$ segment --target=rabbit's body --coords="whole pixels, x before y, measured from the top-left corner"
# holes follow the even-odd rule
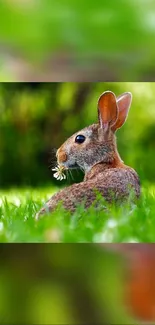
[[[51,197],[50,199],[46,204],[46,206],[41,209],[40,214],[43,214],[49,211],[53,211],[57,206],[59,202],[62,202],[64,208],[73,212],[76,210],[77,205],[84,203],[85,208],[90,207],[95,200],[97,192],[102,194],[106,201],[111,202],[115,202],[119,201],[122,202],[128,198],[132,190],[134,191],[137,198],[139,197],[140,192],[139,179],[137,173],[132,169],[128,167],[124,168],[110,168],[106,169],[100,164],[94,167],[85,177],[84,181],[80,183],[70,186],[60,191]]]
[[[42,214],[54,210],[58,205],[61,202],[66,209],[74,212],[78,204],[83,203],[86,209],[95,201],[97,192],[99,192],[107,202],[121,202],[128,199],[132,191],[134,193],[136,198],[138,198],[140,194],[140,185],[137,173],[131,168],[125,165],[118,154],[114,132],[125,122],[131,101],[131,96],[129,92],[124,94],[116,100],[115,95],[110,92],[106,92],[99,98],[99,124],[94,124],[75,134],[63,144],[57,152],[58,163],[66,168],[73,168],[77,167],[82,168],[85,172],[84,181],[80,183],[67,187],[51,197],[51,198],[35,217],[37,218]],[[117,107],[119,101],[119,112],[117,112],[118,106]]]

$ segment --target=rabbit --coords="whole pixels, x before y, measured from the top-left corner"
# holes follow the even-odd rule
[[[98,123],[89,126],[74,134],[58,149],[56,154],[58,163],[61,166],[65,169],[74,168],[79,168],[83,169],[85,174],[83,182],[71,185],[61,190],[50,198],[43,208],[37,213],[36,218],[37,219],[42,215],[48,212],[52,212],[58,205],[61,202],[65,209],[74,212],[79,204],[83,203],[86,209],[91,206],[96,199],[96,193],[99,192],[107,202],[121,202],[129,199],[131,191],[132,190],[134,194],[134,198],[138,199],[140,195],[140,183],[139,178],[135,170],[130,167],[125,165],[121,159],[117,149],[116,138],[115,134],[117,130],[123,126],[127,118],[132,99],[132,94],[129,92],[125,92],[116,98],[115,94],[111,91],[106,91],[99,96],[97,111],[98,109]]]

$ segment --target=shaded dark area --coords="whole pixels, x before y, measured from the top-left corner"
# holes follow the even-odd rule
[[[0,85],[0,175],[0,186],[5,187],[26,185],[35,186],[55,182],[52,176],[51,168],[56,166],[56,149],[67,139],[74,133],[84,127],[97,121],[97,100],[101,93],[106,90],[111,90],[115,92],[116,96],[125,91],[131,91],[133,95],[133,101],[127,122],[117,133],[118,147],[121,156],[125,163],[135,168],[140,175],[142,181],[146,181],[153,182],[155,175],[153,164],[154,156],[154,125],[155,121],[154,100],[155,83],[44,83],[11,83]],[[74,171],[70,177],[68,183],[81,180],[83,176],[79,171]]]

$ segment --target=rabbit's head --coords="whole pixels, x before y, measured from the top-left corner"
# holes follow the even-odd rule
[[[114,155],[117,152],[115,138],[115,131],[119,128],[125,123],[131,103],[132,99],[131,93],[127,92],[123,94],[116,98],[115,94],[110,91],[105,91],[100,97],[98,101],[98,124],[94,124],[87,127],[78,132],[73,135],[59,148],[57,152],[57,156],[58,164],[63,166],[66,168],[82,168],[86,172],[90,170],[95,164],[102,162],[107,163],[112,163]]]

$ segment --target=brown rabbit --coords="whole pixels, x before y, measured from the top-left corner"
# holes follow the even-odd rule
[[[84,203],[86,209],[93,203],[96,198],[96,191],[101,193],[107,202],[115,202],[124,200],[129,198],[131,190],[132,190],[137,198],[140,196],[140,185],[137,173],[131,168],[125,165],[118,154],[116,142],[115,132],[125,123],[132,100],[132,95],[128,92],[124,93],[116,98],[115,94],[110,91],[105,91],[100,97],[98,101],[98,124],[94,124],[87,127],[71,136],[57,151],[57,159],[59,166],[63,166],[65,169],[72,168],[80,168],[84,170],[85,174],[84,181],[80,183],[67,187],[51,197],[49,201],[45,205],[36,216],[36,220],[42,214],[52,211],[57,207],[58,203],[62,202],[63,206],[68,210],[74,212],[78,204]]]

